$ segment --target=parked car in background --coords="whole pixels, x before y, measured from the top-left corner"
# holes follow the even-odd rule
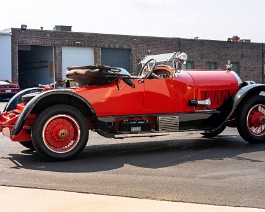
[[[218,135],[228,126],[237,128],[240,135],[244,140],[250,143],[265,143],[265,98],[262,94],[265,90],[265,84],[257,84],[252,81],[242,81],[234,71],[229,70],[180,70],[187,59],[186,53],[173,53],[146,56],[140,63],[141,71],[135,76],[122,68],[103,66],[91,66],[69,67],[66,76],[77,82],[78,86],[58,89],[53,86],[42,88],[31,88],[23,90],[14,96],[7,104],[4,110],[0,115],[0,130],[4,135],[28,148],[35,149],[38,154],[49,160],[65,160],[77,156],[86,146],[88,139],[89,131],[94,131],[107,138],[114,138],[119,139],[133,137],[147,137],[162,136],[183,131],[197,131],[207,137],[213,137]]]
[[[4,80],[0,79],[0,100],[6,98],[10,98],[20,91],[19,85],[13,83],[8,80]]]

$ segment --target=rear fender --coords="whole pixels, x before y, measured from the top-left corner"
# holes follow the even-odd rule
[[[16,109],[17,105],[18,104],[22,102],[22,100],[21,100],[23,95],[36,92],[39,92],[43,90],[43,88],[35,87],[33,88],[29,88],[21,91],[14,95],[9,101],[6,105],[3,111],[3,112],[10,111],[14,109]]]
[[[90,115],[94,124],[96,129],[97,129],[98,124],[98,120],[95,112],[91,104],[82,97],[73,92],[65,90],[57,89],[59,90],[52,90],[38,94],[28,102],[19,117],[15,124],[11,133],[12,136],[16,136],[21,130],[22,129],[25,122],[30,113],[37,114],[38,114],[43,110],[48,107],[52,105],[59,104],[66,104],[74,106],[74,107],[79,109],[85,116],[89,116]]]

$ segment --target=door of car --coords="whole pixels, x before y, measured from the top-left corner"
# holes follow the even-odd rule
[[[162,78],[158,79],[146,79],[141,82],[144,83],[144,108],[147,113],[156,113],[154,114],[161,113],[167,113],[172,111],[173,103],[173,79],[171,78]]]

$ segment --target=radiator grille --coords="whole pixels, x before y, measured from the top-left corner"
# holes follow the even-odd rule
[[[224,89],[222,90],[205,90],[201,91],[201,100],[204,100],[209,98],[211,100],[211,104],[213,107],[222,105],[230,96],[230,90],[228,89]]]

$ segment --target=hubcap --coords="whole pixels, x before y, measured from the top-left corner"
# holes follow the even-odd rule
[[[80,138],[80,129],[79,125],[71,116],[65,115],[58,115],[49,119],[46,123],[43,129],[42,135],[44,142],[45,146],[52,151],[58,153],[65,153],[70,151],[75,148],[75,147],[78,143]]]
[[[62,138],[65,138],[67,135],[67,131],[66,130],[62,130],[59,132],[59,136]]]
[[[257,136],[261,136],[265,135],[265,106],[262,104],[258,104],[256,105],[255,105],[250,109],[248,114],[247,117],[247,125],[249,130],[253,135]]]

